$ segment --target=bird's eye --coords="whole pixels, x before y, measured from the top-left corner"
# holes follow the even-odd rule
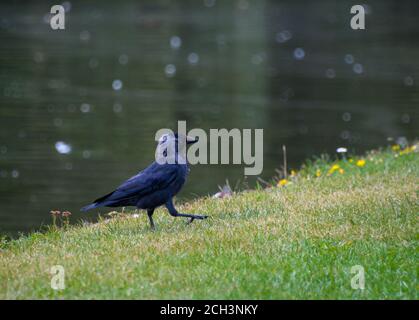
[[[160,143],[165,143],[167,139],[167,135],[163,135],[160,140]]]

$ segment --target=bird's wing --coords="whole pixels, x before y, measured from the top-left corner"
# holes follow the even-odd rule
[[[96,203],[106,201],[110,201],[114,203],[121,201],[128,202],[132,199],[133,200],[137,199],[154,191],[163,189],[171,184],[178,176],[178,170],[177,166],[168,164],[160,165],[155,162],[148,167],[123,183],[114,191],[94,201]]]

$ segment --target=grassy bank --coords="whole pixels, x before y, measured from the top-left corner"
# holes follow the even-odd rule
[[[2,243],[0,254],[0,298],[18,299],[35,298],[176,298],[279,299],[286,298],[417,299],[419,153],[415,148],[400,150],[395,147],[381,152],[376,151],[363,156],[333,162],[325,158],[310,162],[286,180],[281,180],[279,186],[240,193],[224,199],[203,198],[179,207],[185,212],[208,214],[211,218],[188,225],[185,220],[172,218],[162,208],[155,213],[157,232],[150,231],[147,217],[144,213],[137,217],[124,213],[95,225],[70,227],[65,230],[53,230]],[[65,269],[65,289],[60,291],[51,290],[49,269],[55,265],[62,265]],[[365,271],[365,290],[351,289],[351,267],[361,265]]]

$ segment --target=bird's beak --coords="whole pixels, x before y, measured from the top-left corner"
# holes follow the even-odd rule
[[[198,142],[199,138],[197,137],[195,137],[187,136],[186,141],[187,144],[192,144]]]

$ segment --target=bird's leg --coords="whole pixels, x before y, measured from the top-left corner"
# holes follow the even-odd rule
[[[188,214],[179,213],[174,207],[172,199],[171,199],[166,203],[166,207],[171,215],[175,217],[186,217],[190,218],[189,224],[190,223],[194,221],[194,219],[205,219],[209,216],[202,215],[198,215]]]
[[[154,209],[147,209],[147,213],[149,218],[151,228],[154,232],[155,228],[154,222],[152,216],[154,212]]]

